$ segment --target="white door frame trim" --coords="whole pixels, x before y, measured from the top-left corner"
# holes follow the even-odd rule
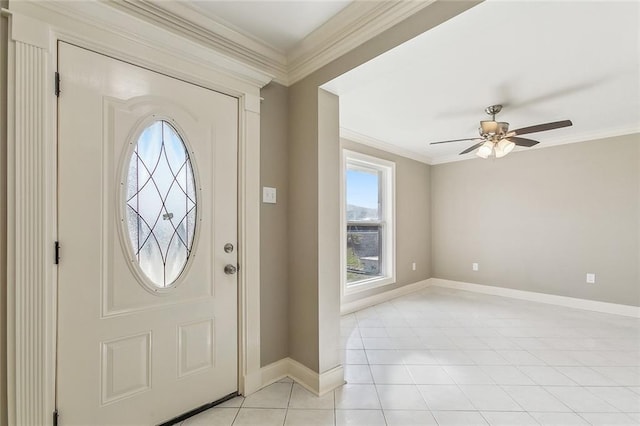
[[[151,24],[140,21],[101,2],[73,3],[77,10],[60,10],[58,2],[11,2],[10,9],[2,12],[10,15],[8,61],[7,258],[8,358],[8,422],[13,425],[50,424],[55,406],[55,373],[57,272],[54,263],[53,244],[57,237],[56,153],[57,117],[57,101],[54,95],[54,73],[57,69],[57,42],[64,41],[192,83],[239,98],[238,193],[238,252],[241,269],[238,279],[239,323],[239,391],[247,395],[261,387],[260,350],[260,254],[259,249],[260,167],[260,88],[270,81],[270,77]],[[64,96],[64,76],[61,76],[61,96]],[[61,255],[64,262],[64,241]]]

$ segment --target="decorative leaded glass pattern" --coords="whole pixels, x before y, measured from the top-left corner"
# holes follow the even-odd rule
[[[130,161],[127,179],[126,214],[128,233],[135,257],[141,270],[157,288],[164,288],[171,286],[178,278],[186,266],[192,250],[196,223],[197,204],[193,169],[186,146],[174,127],[167,121],[159,120],[146,127],[138,139]]]

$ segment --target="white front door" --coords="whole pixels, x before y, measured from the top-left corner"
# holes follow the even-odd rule
[[[233,270],[237,263],[237,170],[238,104],[237,99],[64,43],[60,43],[58,58],[61,86],[58,108],[59,129],[58,156],[58,232],[61,249],[58,282],[57,405],[62,425],[126,424],[145,425],[160,423],[237,391],[237,276]]]

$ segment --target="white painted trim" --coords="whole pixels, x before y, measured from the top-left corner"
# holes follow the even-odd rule
[[[108,3],[112,9],[124,12],[139,19],[166,28],[173,33],[209,49],[219,52],[236,61],[240,61],[257,70],[271,76],[280,84],[291,85],[431,4],[434,0],[411,1],[353,2],[329,20],[308,35],[286,54],[280,50],[218,18],[206,17],[199,7],[179,2],[161,2],[117,0]],[[73,2],[72,7],[62,2],[50,2],[53,8],[64,9],[70,16],[78,14],[78,2]],[[129,27],[121,26],[120,31],[128,31]]]
[[[293,380],[313,393],[319,396],[319,379],[320,375],[316,372],[305,366],[294,359],[288,358],[288,374]]]
[[[528,149],[540,149],[569,144],[584,142],[633,134],[640,134],[640,127],[636,124],[626,127],[622,127],[600,131],[589,132],[580,134],[573,134],[563,138],[548,142],[541,143]],[[519,148],[517,152],[523,152],[528,148]]]
[[[13,15],[10,10],[7,15],[11,16],[11,30],[10,39],[16,41],[42,49],[47,51],[49,47],[49,29],[47,26],[43,26],[40,22],[24,15]]]
[[[8,424],[22,425],[47,423],[53,410],[55,355],[54,351],[56,307],[54,303],[57,283],[55,267],[53,263],[53,243],[56,233],[56,214],[54,197],[56,169],[55,154],[55,98],[52,94],[52,78],[53,63],[49,46],[49,27],[27,17],[11,14],[9,21],[7,121],[8,126],[7,155],[7,354],[8,366],[7,370]]]
[[[431,278],[431,285],[436,286],[480,293],[512,298],[561,306],[604,313],[640,318],[640,307],[589,300],[548,294],[491,286],[441,279],[435,278]]]
[[[339,172],[340,186],[339,190],[340,202],[340,267],[340,294],[342,298],[344,295],[346,274],[345,273],[347,266],[347,247],[343,229],[344,231],[346,228],[346,183],[345,177],[346,165],[346,158],[345,151],[340,143],[340,168]]]
[[[261,339],[260,334],[260,181],[260,117],[259,112],[252,111],[251,108],[259,108],[259,95],[248,94],[241,99],[238,163],[238,211],[239,215],[238,232],[239,245],[238,250],[240,269],[238,278],[239,282],[239,367],[239,392],[244,394],[253,392],[255,384],[250,379],[254,373],[260,370]]]
[[[266,366],[261,369],[261,380],[259,388],[265,387],[282,379],[289,376],[290,372],[290,363],[291,359],[287,357],[279,360]]]
[[[332,391],[345,384],[346,382],[344,378],[344,369],[342,365],[338,365],[332,369],[320,374],[318,382],[318,395],[321,396],[326,394],[331,391]]]
[[[341,295],[343,298],[355,295],[371,290],[382,287],[389,286],[395,284],[395,276],[391,277],[385,277],[373,278],[365,280],[359,281],[357,284],[346,287],[345,283],[344,275],[341,280],[342,286],[342,290]],[[344,274],[347,267],[341,269]],[[343,235],[343,240],[345,239]]]
[[[342,297],[396,283],[396,166],[395,162],[344,148],[341,148],[341,169],[340,173],[341,183],[341,224],[341,259],[340,284]],[[356,166],[375,169],[382,173],[381,195],[383,202],[383,220],[386,244],[383,244],[384,254],[383,258],[389,259],[384,265],[385,275],[377,278],[372,278],[350,287],[346,285],[346,256],[346,243],[347,239],[346,230],[347,226],[346,211],[346,185],[345,172],[350,162]]]
[[[431,286],[431,279],[427,279],[415,283],[409,284],[381,293],[350,302],[341,304],[340,314],[343,315],[349,314],[375,305],[383,303],[396,298],[422,290]]]
[[[640,318],[640,307],[562,296],[478,284],[435,278],[429,279],[406,285],[395,289],[341,305],[340,315],[346,315],[368,307],[383,303],[396,298],[431,287],[441,287],[518,299],[578,309],[631,317]]]
[[[341,305],[341,315],[349,314],[368,307],[383,303],[396,298],[431,287],[441,287],[511,298],[572,308],[617,315],[640,318],[640,307],[555,295],[513,289],[501,287],[476,284],[436,278],[428,279],[400,287],[395,289]]]
[[[8,258],[7,262],[8,294],[8,420],[11,425],[46,424],[50,421],[55,399],[56,272],[53,262],[53,241],[57,238],[56,219],[56,101],[52,86],[57,54],[57,41],[64,41],[207,88],[239,98],[239,177],[238,186],[239,208],[239,260],[242,266],[239,276],[239,392],[248,394],[260,387],[260,253],[259,249],[260,163],[260,88],[271,78],[240,63],[124,13],[101,2],[74,2],[72,9],[83,13],[65,14],[70,5],[64,2],[11,2],[9,14],[11,34],[8,49],[8,172],[7,188]],[[135,34],[123,29],[135,27]],[[64,97],[64,76],[62,76],[62,92]]]
[[[110,5],[159,26],[167,28],[183,37],[189,39],[234,58],[272,76],[278,83],[287,84],[287,59],[285,53],[274,47],[219,18],[214,19],[210,17],[197,5],[186,2],[160,2],[117,0]]]
[[[289,377],[303,387],[316,395],[321,396],[345,384],[344,377],[344,370],[342,365],[337,366],[321,374],[317,373],[300,363],[291,358],[287,357],[261,368],[262,378],[261,388],[267,386],[280,380],[285,377]]]
[[[364,145],[390,153],[413,160],[427,164],[433,164],[433,160],[429,157],[384,141],[365,135],[343,127],[340,127],[340,137],[347,140]]]
[[[331,19],[315,30],[293,48],[288,54],[289,70],[288,76],[289,84],[293,84],[348,52],[433,3],[435,0],[423,0],[421,1],[390,1],[378,2],[354,1]]]
[[[157,26],[142,20],[118,8],[112,7],[109,2],[86,1],[82,2],[51,1],[41,2],[12,2],[9,7],[13,11],[17,11],[49,24],[67,37],[71,36],[75,39],[66,38],[71,44],[77,41],[85,43],[100,32],[126,40],[133,45],[142,46],[163,56],[170,55],[181,58],[184,63],[193,63],[198,66],[210,68],[220,79],[222,73],[235,81],[242,80],[252,86],[261,87],[271,81],[272,75],[261,69],[247,65],[239,59],[229,56],[212,46],[203,45],[192,38],[177,35],[162,26],[162,21]],[[134,56],[130,58],[124,56],[121,59],[149,68],[157,66],[152,59],[145,61],[144,57]],[[103,54],[127,55],[122,51],[109,52],[111,45],[107,42],[100,46],[93,46],[97,41],[91,40],[90,50],[100,49]],[[189,70],[185,70],[185,79],[189,79]],[[172,75],[182,79],[174,71]]]

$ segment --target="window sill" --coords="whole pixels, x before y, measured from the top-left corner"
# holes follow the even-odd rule
[[[355,284],[349,285],[343,285],[344,293],[343,291],[343,296],[347,296],[359,293],[376,288],[388,285],[395,284],[395,277],[391,276],[392,277],[383,277],[373,278],[365,280],[360,281]]]

